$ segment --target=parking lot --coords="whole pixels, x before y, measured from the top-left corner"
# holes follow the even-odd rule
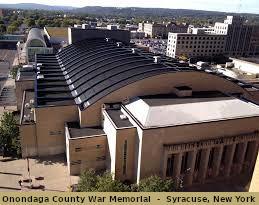
[[[167,43],[167,39],[132,39],[131,41],[136,44],[145,45],[143,46],[148,46],[150,48],[150,52],[152,52],[156,54],[161,54],[165,55],[166,53]]]

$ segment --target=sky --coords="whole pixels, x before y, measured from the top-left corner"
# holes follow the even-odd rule
[[[122,7],[144,7],[163,8],[186,9],[211,10],[216,11],[220,11],[242,13],[255,13],[259,14],[259,5],[258,0],[128,0],[69,0],[36,0],[38,1],[32,0],[10,0],[8,1],[4,0],[0,0],[0,3],[36,3],[50,5],[57,5],[78,7],[91,6],[99,6]]]

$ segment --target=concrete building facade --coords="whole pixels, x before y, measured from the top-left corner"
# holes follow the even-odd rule
[[[185,184],[189,185],[240,176],[248,176],[253,170],[258,150],[259,137],[258,132],[259,107],[255,104],[259,99],[248,91],[249,84],[241,84],[237,80],[200,71],[184,66],[165,57],[160,59],[138,49],[109,38],[99,38],[97,39],[87,39],[71,44],[55,55],[37,55],[34,71],[36,75],[34,90],[24,89],[19,90],[23,94],[20,131],[22,140],[23,156],[42,156],[66,153],[68,168],[71,175],[79,174],[83,171],[92,168],[98,171],[107,170],[114,174],[114,178],[124,181],[136,182],[150,175],[158,175],[164,178],[171,178],[175,179],[184,176]]]

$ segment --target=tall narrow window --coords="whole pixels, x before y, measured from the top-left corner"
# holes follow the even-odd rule
[[[123,174],[126,175],[127,163],[127,142],[128,144],[127,140],[124,141],[124,145],[123,160]]]
[[[195,166],[195,171],[198,171],[199,169],[201,157],[201,154],[202,150],[199,150],[197,153],[196,157]]]
[[[174,160],[175,155],[169,155],[167,160],[167,164],[166,177],[172,177],[173,176],[173,172]]]
[[[179,173],[184,174],[188,168],[187,166],[188,164],[188,157],[189,153],[187,152],[185,152],[182,157],[181,172]]]
[[[213,162],[215,155],[214,157],[215,153],[214,155],[215,151],[215,147],[213,147],[210,152],[209,157],[208,164],[208,168],[212,168],[213,166]]]

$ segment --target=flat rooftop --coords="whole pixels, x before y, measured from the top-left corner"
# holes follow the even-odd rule
[[[80,126],[78,122],[68,122],[67,125],[69,130],[70,136],[71,139],[82,138],[93,137],[103,135],[105,135],[105,133],[101,127],[96,127],[80,128]]]
[[[50,36],[51,37],[67,38],[68,38],[68,28],[66,27],[46,27],[46,29],[48,33]]]
[[[113,121],[117,128],[122,128],[133,127],[132,123],[127,119],[121,119],[120,116],[123,115],[123,114],[120,109],[110,109],[106,110],[106,111],[111,119]]]
[[[18,71],[16,79],[18,81],[34,81],[36,77],[35,71],[34,71],[31,69],[23,69],[25,70],[20,69],[22,70]]]
[[[30,124],[34,123],[35,119],[34,118],[34,110],[33,112],[34,104],[34,92],[31,90],[26,90],[25,92],[25,96],[23,104],[23,110],[21,118],[21,124]]]
[[[259,116],[259,108],[257,105],[232,97],[227,96],[218,92],[193,92],[192,97],[178,97],[174,94],[170,95],[159,95],[153,96],[137,97],[125,106],[128,111],[142,124],[142,126],[147,128],[152,127],[165,127],[199,123],[204,122],[209,122],[225,120],[236,119]]]

